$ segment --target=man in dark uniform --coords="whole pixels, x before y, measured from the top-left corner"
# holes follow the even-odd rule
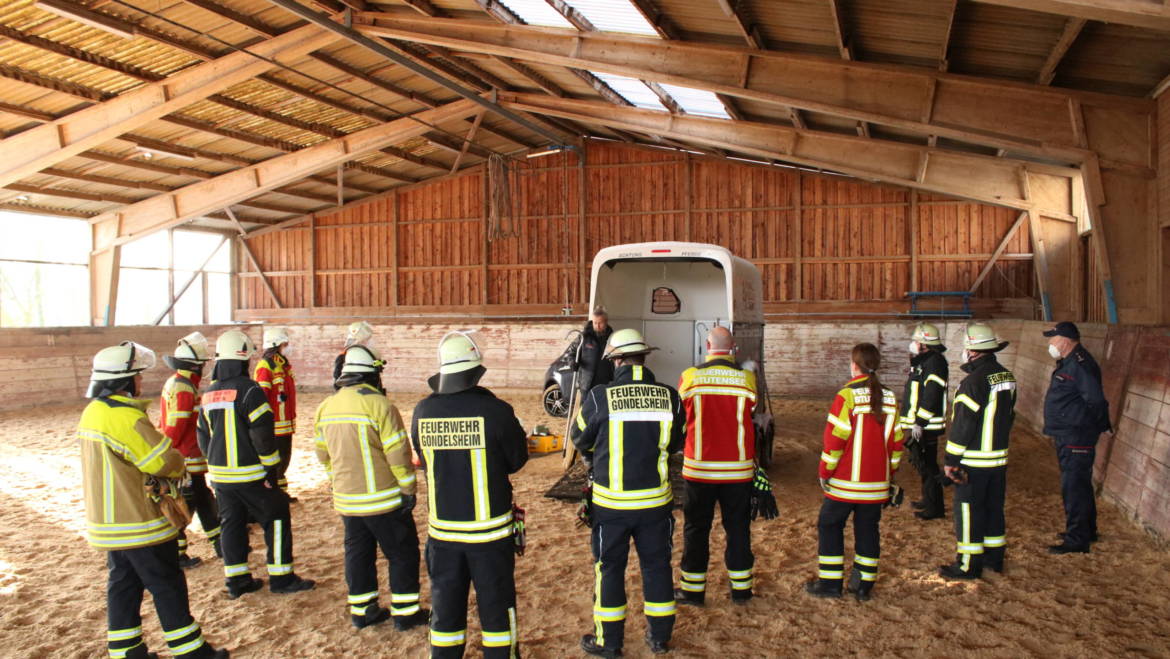
[[[652,372],[642,364],[651,350],[638,330],[624,329],[612,334],[605,358],[614,360],[616,368],[612,383],[594,387],[585,397],[570,436],[592,475],[592,550],[595,560],[594,633],[583,636],[580,647],[589,655],[611,658],[622,654],[626,613],[625,581],[630,541],[634,541],[643,576],[644,612],[648,619],[647,643],[654,654],[668,653],[676,612],[671,565],[673,529],[673,497],[668,466],[668,456],[681,450],[685,440],[686,414],[676,389],[656,382]]]
[[[901,426],[904,434],[910,435],[906,444],[911,462],[920,473],[922,485],[922,498],[914,503],[916,517],[922,521],[945,517],[945,508],[938,461],[938,445],[940,436],[945,432],[945,421],[949,368],[944,354],[946,350],[937,327],[929,323],[921,323],[914,330],[909,348],[910,356],[910,372],[902,402]]]
[[[590,321],[586,323],[579,340],[580,344],[577,358],[572,367],[577,373],[577,386],[582,395],[586,394],[595,386],[608,383],[613,379],[614,371],[612,363],[603,357],[605,348],[614,330],[608,324],[608,316],[604,308],[598,307],[593,310]]]
[[[440,371],[427,381],[434,392],[415,407],[412,417],[411,438],[426,470],[429,516],[426,563],[431,582],[432,615],[430,637],[432,658],[456,658],[464,656],[469,586],[474,583],[486,659],[518,658],[519,648],[514,571],[517,545],[512,487],[508,476],[527,464],[527,437],[511,406],[478,384],[484,373],[482,350],[473,333],[451,332],[439,342]]]
[[[1092,476],[1098,438],[1101,433],[1112,429],[1109,419],[1108,404],[1103,393],[1101,371],[1096,361],[1080,342],[1079,330],[1073,322],[1061,322],[1042,334],[1049,338],[1048,353],[1057,361],[1045,399],[1044,410],[1045,420],[1043,433],[1052,438],[1057,452],[1061,474],[1061,491],[1066,517],[1066,529],[1060,536],[1062,541],[1048,549],[1053,554],[1088,553],[1091,543],[1097,540],[1096,512]]]

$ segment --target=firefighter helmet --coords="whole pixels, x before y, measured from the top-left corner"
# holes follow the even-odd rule
[[[348,347],[345,353],[345,358],[341,373],[343,374],[379,372],[385,366],[385,362],[370,348],[359,345]]]
[[[200,332],[194,331],[178,340],[173,356],[177,359],[201,364],[210,360],[211,358],[207,339]]]
[[[287,329],[283,327],[271,327],[264,330],[262,338],[262,343],[265,350],[278,347],[289,342]]]
[[[136,375],[155,366],[155,354],[151,349],[131,341],[124,341],[118,345],[104,348],[93,357],[91,380],[96,381],[116,380]]]
[[[475,331],[454,331],[448,333],[441,339],[439,347],[439,374],[453,374],[473,369],[482,365],[483,357]]]
[[[350,324],[348,328],[346,342],[346,347],[357,345],[363,345],[373,336],[373,328],[367,321],[357,321]]]
[[[609,341],[608,350],[604,356],[605,359],[615,359],[628,356],[644,355],[657,349],[646,344],[642,333],[634,329],[624,329],[614,332]]]
[[[923,345],[934,346],[942,345],[941,335],[937,327],[930,323],[919,323],[914,330],[911,339]]]
[[[972,351],[993,352],[1001,350],[1007,346],[1008,342],[1001,342],[997,337],[992,327],[983,323],[975,323],[967,326],[964,338],[964,349]]]
[[[255,351],[255,346],[251,338],[242,331],[233,329],[226,331],[219,336],[216,343],[216,360],[238,360],[245,361],[249,360]]]

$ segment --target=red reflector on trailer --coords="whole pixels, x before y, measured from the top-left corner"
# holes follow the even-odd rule
[[[652,250],[652,253],[671,253],[671,250],[667,249],[656,249]]]

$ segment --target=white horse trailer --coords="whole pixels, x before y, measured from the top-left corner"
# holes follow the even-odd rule
[[[642,331],[648,344],[660,348],[648,356],[647,365],[661,382],[675,386],[684,370],[703,361],[706,356],[705,336],[712,327],[720,325],[730,328],[736,340],[738,361],[755,361],[760,389],[755,416],[758,460],[765,466],[771,462],[773,430],[764,369],[763,338],[764,323],[761,275],[755,265],[722,247],[710,244],[675,242],[654,242],[612,246],[599,251],[593,260],[591,286],[591,308],[604,307],[609,315],[609,323],[616,329],[633,328]]]

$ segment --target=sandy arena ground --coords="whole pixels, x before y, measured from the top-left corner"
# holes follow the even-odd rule
[[[936,576],[936,566],[953,558],[952,520],[918,523],[907,506],[886,513],[881,571],[873,602],[821,601],[804,595],[800,586],[816,572],[815,520],[821,498],[815,477],[826,401],[785,400],[776,402],[778,436],[773,477],[782,518],[754,524],[756,598],[744,608],[730,606],[722,564],[713,562],[706,609],[681,608],[675,635],[673,656],[744,657],[849,654],[868,656],[1170,656],[1170,557],[1109,504],[1100,505],[1101,541],[1090,555],[1051,557],[1043,551],[1063,525],[1054,455],[1042,438],[1020,430],[1014,438],[1008,508],[1009,571],[976,583],[948,584]],[[82,404],[0,414],[0,657],[96,657],[105,655],[105,556],[85,544],[78,452],[73,432]],[[425,629],[397,634],[389,624],[357,632],[350,626],[345,605],[341,523],[331,507],[327,477],[312,455],[307,422],[298,431],[290,478],[300,502],[293,507],[296,571],[319,582],[314,592],[275,596],[266,590],[232,602],[225,596],[221,565],[194,524],[191,551],[206,562],[187,572],[193,611],[209,640],[241,657],[423,657],[428,649]],[[574,506],[541,496],[560,474],[560,456],[535,457],[514,479],[518,502],[529,510],[529,553],[517,563],[522,648],[528,657],[581,657],[579,636],[590,631],[592,573],[587,531],[574,528]],[[632,558],[626,657],[646,657],[639,576]],[[536,393],[507,393],[527,427],[541,422],[560,429],[564,422],[543,417]],[[165,649],[148,596],[143,623],[150,648]],[[253,532],[253,573],[263,577],[262,538]],[[478,620],[469,622],[469,656],[480,656]],[[322,395],[303,395],[302,419],[309,419]],[[418,395],[392,396],[408,418]],[[425,488],[415,517],[425,538]],[[681,513],[676,512],[675,566],[681,549]],[[717,524],[711,554],[722,557],[722,533]],[[901,480],[915,499],[914,475],[908,467]],[[423,601],[430,600],[424,568]],[[383,602],[388,601],[383,568]]]

